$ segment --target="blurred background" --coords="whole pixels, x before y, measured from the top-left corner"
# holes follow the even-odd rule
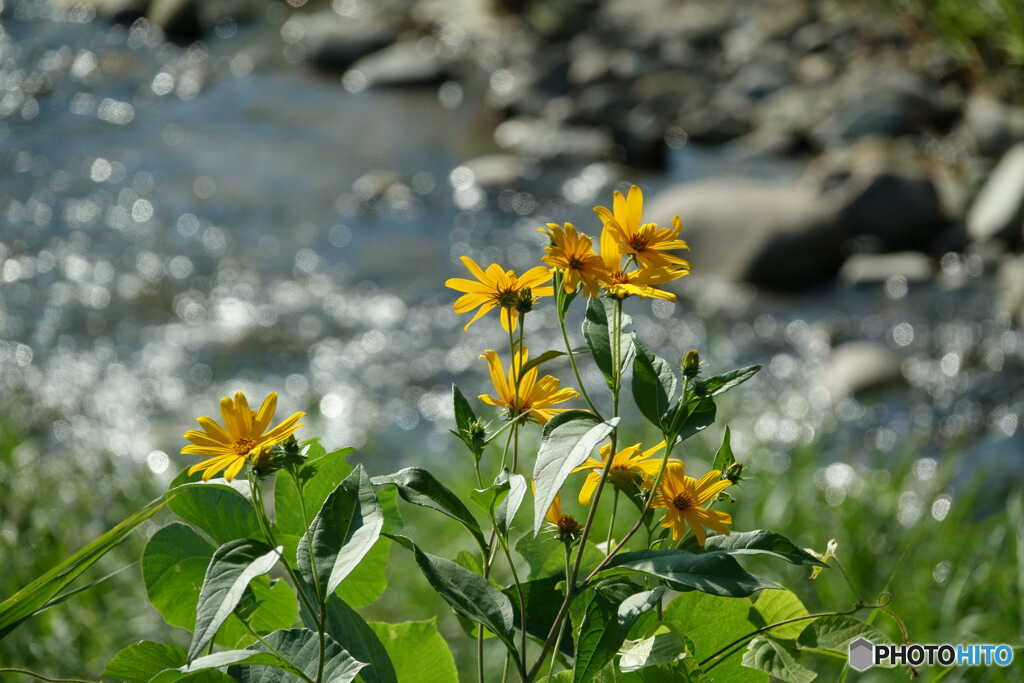
[[[469,462],[449,434],[453,380],[469,395],[490,391],[479,352],[506,343],[493,315],[464,333],[442,282],[461,273],[460,254],[518,269],[535,265],[543,250],[538,224],[567,220],[595,235],[600,227],[590,208],[635,181],[645,190],[649,219],[682,218],[694,274],[677,283],[678,302],[628,301],[640,337],[669,360],[698,347],[709,371],[760,362],[766,370],[719,406],[719,419],[683,456],[698,462],[712,454],[727,423],[748,474],[733,510],[739,528],[773,527],[820,552],[831,537],[864,596],[890,590],[915,642],[1020,642],[1024,596],[1022,383],[1024,296],[1024,9],[1017,0],[759,0],[333,0],[0,0],[0,555],[0,596],[7,595],[154,496],[192,459],[179,455],[181,433],[229,392],[281,393],[282,412],[307,410],[305,435],[321,434],[328,447],[356,446],[358,460],[379,473],[415,463],[432,463],[453,486],[469,489]],[[147,605],[136,560],[156,521],[109,557],[94,575],[129,566],[97,589],[48,612],[0,642],[0,663],[95,677],[115,649],[141,638],[183,640]],[[781,575],[813,608],[845,608],[854,598],[837,575],[812,582],[797,570]],[[392,592],[366,611],[370,618],[398,621],[446,612],[428,592],[417,602]],[[535,352],[562,346],[551,317],[533,315],[527,341]],[[441,621],[464,671],[473,661],[454,618]]]

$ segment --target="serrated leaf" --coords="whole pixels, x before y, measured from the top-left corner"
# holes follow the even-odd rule
[[[704,547],[706,552],[721,551],[733,555],[750,555],[761,554],[774,556],[796,565],[826,566],[812,555],[797,546],[785,536],[768,530],[754,530],[743,532],[734,532],[727,535],[720,534],[707,537]]]
[[[809,612],[797,596],[789,590],[765,590],[759,594],[751,609],[750,621],[760,627],[796,618],[807,617]],[[771,629],[768,633],[769,637],[780,640],[791,640],[797,638],[811,620],[795,622]]]
[[[665,430],[664,417],[668,412],[675,394],[677,379],[669,363],[650,351],[638,341],[635,341],[635,357],[633,361],[632,392],[637,406],[648,421],[660,430]]]
[[[751,365],[729,372],[707,378],[698,382],[697,389],[702,395],[712,397],[723,393],[745,382],[754,376],[763,367],[759,365]]]
[[[272,633],[264,638],[265,643],[280,655],[282,659],[304,674],[311,680],[317,680],[320,655],[320,634],[307,629],[287,629]],[[350,683],[367,664],[357,660],[330,636],[325,634],[325,654],[321,680],[325,683]],[[231,673],[242,683],[279,683],[283,681],[303,681],[293,673],[283,675],[279,668],[250,664],[231,669]],[[250,650],[256,650],[265,646],[261,643],[251,646]]]
[[[535,488],[534,521],[534,534],[538,533],[544,522],[546,512],[571,471],[584,462],[595,447],[609,435],[619,422],[618,417],[602,422],[590,412],[576,410],[558,414],[545,425],[533,472]]]
[[[212,639],[237,606],[250,582],[257,577],[269,573],[280,557],[282,547],[274,548],[248,538],[227,542],[215,551],[206,572],[196,609],[196,620],[192,640],[188,649],[188,661],[192,661]]]
[[[817,678],[817,674],[801,665],[797,659],[797,653],[792,652],[781,643],[771,638],[761,636],[753,639],[748,645],[742,659],[742,666],[765,672],[776,679],[790,683],[810,683]]]
[[[458,676],[454,658],[446,642],[438,630],[436,618],[424,621],[413,621],[395,624],[373,622],[369,624],[389,653],[399,679],[405,681],[417,681],[417,683],[458,683]]]
[[[746,597],[759,590],[777,587],[748,573],[728,553],[718,552],[696,554],[681,550],[642,550],[618,554],[603,571],[624,570],[639,572],[660,578],[668,582],[670,586],[678,590],[692,589],[715,595],[733,597]]]
[[[186,651],[179,647],[143,640],[122,649],[110,659],[103,670],[102,678],[113,678],[131,682],[146,681],[166,669],[183,666],[186,662]]]
[[[300,541],[296,554],[298,567],[304,578],[312,583],[321,600],[334,591],[362,560],[379,537],[383,524],[383,516],[373,488],[364,468],[360,464],[328,497]]]
[[[487,543],[476,519],[457,496],[435,478],[431,473],[424,469],[410,467],[391,474],[372,478],[374,486],[395,485],[400,496],[409,503],[433,509],[460,522],[469,530],[481,548],[487,549]]]

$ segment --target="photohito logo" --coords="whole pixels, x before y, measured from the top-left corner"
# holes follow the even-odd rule
[[[876,644],[861,636],[848,644],[848,659],[850,667],[860,673],[878,665],[903,666],[993,666],[1008,667],[1014,660],[1014,649],[1006,644]]]

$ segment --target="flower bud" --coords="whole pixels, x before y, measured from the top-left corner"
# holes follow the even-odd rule
[[[683,357],[681,365],[684,376],[691,378],[696,377],[699,373],[700,359],[699,352],[695,349],[690,349]]]
[[[563,515],[558,521],[556,526],[560,542],[567,544],[574,542],[580,535],[582,528],[578,521],[570,515]]]
[[[737,483],[742,479],[743,463],[735,462],[727,469],[724,477],[733,484]]]
[[[473,420],[469,426],[469,436],[474,448],[476,452],[482,451],[486,444],[486,439],[487,437],[485,425],[478,420]]]
[[[521,315],[529,312],[533,309],[534,299],[531,288],[527,287],[519,291],[515,304],[515,308]]]

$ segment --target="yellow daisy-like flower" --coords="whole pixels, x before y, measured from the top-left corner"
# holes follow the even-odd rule
[[[684,463],[676,461],[669,463],[660,485],[651,503],[652,508],[666,508],[666,514],[660,526],[672,529],[672,538],[677,541],[681,538],[688,523],[702,548],[706,539],[705,526],[725,535],[731,533],[725,525],[732,524],[731,514],[702,507],[731,485],[729,480],[720,478],[720,470],[711,470],[698,480],[685,475]]]
[[[251,411],[245,395],[240,392],[234,396],[221,398],[220,404],[224,427],[211,418],[203,416],[196,419],[204,431],[190,430],[183,435],[191,444],[184,447],[181,454],[212,456],[188,469],[189,475],[202,470],[204,482],[224,470],[224,478],[230,481],[241,471],[247,461],[254,460],[273,446],[283,441],[300,427],[299,421],[305,413],[297,411],[271,430],[267,430],[276,410],[277,394],[272,392],[264,399],[258,411]]]
[[[497,393],[497,397],[484,394],[478,396],[479,400],[490,405],[507,408],[511,418],[528,412],[531,420],[544,425],[556,414],[568,410],[550,407],[580,396],[575,390],[570,388],[560,388],[560,381],[555,377],[548,375],[538,379],[538,368],[534,367],[522,374],[521,369],[528,361],[528,348],[522,348],[515,355],[506,375],[502,368],[498,354],[492,350],[486,350],[480,357],[487,360],[492,382]],[[517,405],[516,380],[518,376],[518,403]]]
[[[613,229],[606,225],[602,230],[600,241],[600,255],[605,265],[607,275],[601,282],[611,296],[622,299],[630,295],[673,301],[677,298],[674,293],[658,289],[654,286],[669,282],[689,274],[688,268],[668,266],[660,267],[642,267],[628,272],[623,269],[620,244]]]
[[[456,313],[465,313],[477,308],[476,313],[463,329],[467,329],[476,321],[495,307],[501,307],[501,324],[506,331],[512,332],[517,328],[518,322],[517,306],[520,302],[522,295],[529,291],[533,301],[542,296],[553,296],[552,286],[538,287],[551,279],[551,271],[541,265],[530,269],[521,275],[516,275],[513,270],[506,270],[497,264],[490,264],[485,271],[470,257],[462,256],[461,261],[476,279],[451,278],[446,281],[445,286],[464,293],[454,303],[453,308]]]
[[[550,243],[545,249],[545,256],[541,259],[543,263],[561,271],[566,292],[573,294],[581,284],[586,295],[590,297],[598,296],[600,280],[608,275],[603,261],[593,250],[591,238],[587,234],[578,233],[572,223],[566,222],[562,226],[552,223],[537,229],[549,237]]]
[[[668,252],[689,248],[686,242],[680,239],[681,223],[678,217],[674,218],[672,228],[659,226],[655,223],[642,223],[643,196],[639,186],[633,185],[625,197],[617,190],[613,195],[613,211],[601,206],[593,208],[605,227],[611,230],[620,244],[623,253],[634,255],[640,266],[650,268],[669,268],[688,272],[690,267],[688,262]]]
[[[665,448],[666,442],[662,441],[650,449],[640,452],[640,442],[615,453],[609,473],[609,481],[619,489],[628,490],[648,478],[655,476],[660,468],[661,459],[654,457],[656,453]],[[611,451],[611,444],[606,444],[600,448],[601,459],[590,458],[572,472],[590,471],[579,493],[579,504],[588,506],[600,480]]]

